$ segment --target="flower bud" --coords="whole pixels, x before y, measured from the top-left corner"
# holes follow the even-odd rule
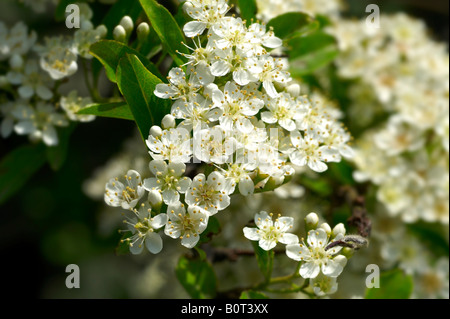
[[[176,124],[174,116],[167,114],[162,120],[162,125],[163,129],[166,129],[175,128]]]
[[[134,28],[134,23],[130,16],[125,16],[121,19],[120,24],[124,29],[125,30],[127,35],[130,35],[132,32]]]
[[[344,224],[340,223],[333,228],[332,234],[332,238],[334,238],[339,234],[341,234],[345,236],[346,232],[346,230]]]
[[[150,192],[149,190],[148,200],[154,210],[158,211],[161,207],[163,200],[161,193],[157,190],[151,190]]]
[[[319,218],[317,214],[313,212],[312,212],[305,217],[305,225],[307,233],[309,231],[317,228],[319,222]]]
[[[321,228],[326,231],[326,233],[330,236],[332,232],[332,230],[328,223],[324,223],[320,225],[319,228]]]
[[[294,83],[294,84],[289,85],[286,89],[287,92],[293,97],[298,97],[300,94],[300,89],[301,89],[299,84]]]
[[[150,130],[150,135],[156,138],[161,136],[162,135],[162,131],[161,127],[157,126],[152,126]]]
[[[127,35],[125,30],[123,26],[119,25],[115,27],[113,31],[113,36],[116,41],[120,42],[124,42],[126,41],[126,37]]]
[[[144,22],[142,23],[140,23],[137,28],[137,36],[139,41],[142,42],[146,40],[150,33],[150,27],[148,23]]]
[[[99,25],[96,30],[98,31],[100,37],[102,38],[106,37],[108,30],[106,26],[102,24],[103,25]]]

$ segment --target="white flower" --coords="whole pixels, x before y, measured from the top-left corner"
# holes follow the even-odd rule
[[[183,30],[187,37],[194,37],[203,34],[204,30],[210,28],[216,23],[222,20],[222,19],[228,11],[229,7],[226,0],[190,0],[185,3],[183,7],[184,11],[192,18],[197,21],[192,21],[185,24]]]
[[[18,92],[21,98],[25,99],[29,99],[36,95],[40,98],[44,100],[50,100],[53,96],[53,92],[49,89],[53,84],[53,82],[49,76],[49,75],[44,72],[40,69],[37,61],[33,59],[29,59],[22,70],[11,71],[7,74],[7,78],[11,84],[20,85]]]
[[[68,96],[63,96],[60,101],[61,107],[66,113],[70,120],[74,121],[85,122],[89,122],[95,120],[95,115],[87,115],[79,114],[81,115],[75,114],[79,111],[85,108],[90,104],[92,104],[92,101],[90,97],[84,97],[86,98],[79,97],[76,90],[70,92]]]
[[[258,76],[259,81],[263,84],[263,86],[267,93],[271,98],[278,98],[278,93],[273,83],[286,84],[292,80],[289,73],[283,70],[283,65],[281,59],[276,59],[270,56],[266,56],[257,61],[262,69],[262,72]]]
[[[120,206],[125,209],[133,209],[138,204],[139,200],[144,196],[145,190],[142,184],[140,174],[136,171],[130,169],[124,177],[120,179],[118,178],[113,178],[106,184],[105,191],[104,200],[109,206],[116,207]]]
[[[338,277],[341,273],[347,261],[346,257],[338,254],[342,248],[338,246],[327,250],[325,249],[329,243],[329,239],[325,230],[320,228],[309,232],[308,233],[307,243],[288,245],[286,248],[286,253],[289,258],[302,262],[299,273],[304,278],[316,278],[321,271],[325,276],[334,277]],[[330,242],[339,240],[344,237],[341,233]]]
[[[168,206],[167,213],[169,220],[166,225],[165,230],[165,234],[170,237],[175,239],[177,238],[181,238],[181,244],[188,248],[193,248],[198,243],[201,233],[206,229],[208,222],[208,215],[202,208],[195,206],[189,206],[187,211],[182,203],[179,202]]]
[[[326,145],[321,146],[319,140],[319,135],[315,131],[309,132],[304,138],[300,132],[295,130],[296,131],[291,132],[291,141],[295,148],[295,150],[291,153],[289,157],[292,163],[298,166],[303,166],[308,165],[313,170],[320,173],[327,170],[326,162],[337,162],[341,159],[337,150]]]
[[[170,83],[169,84],[161,83],[157,85],[154,94],[158,97],[163,99],[167,99],[178,100],[174,105],[174,108],[185,102],[190,101],[197,96],[197,92],[199,91],[202,86],[199,81],[197,77],[193,75],[193,70],[189,69],[191,72],[188,81],[186,74],[182,69],[178,68],[173,68],[169,73],[168,79]]]
[[[40,56],[40,64],[43,69],[48,72],[51,77],[55,80],[59,80],[72,75],[78,70],[77,60],[77,56],[72,44],[60,37],[45,38],[45,46],[40,46],[36,48],[36,50]]]
[[[440,298],[449,299],[449,261],[448,257],[441,257],[436,263],[433,267],[429,266],[425,269],[423,269],[419,275],[417,280],[415,280],[415,297],[421,298],[434,299]]]
[[[263,112],[261,113],[261,117],[264,122],[269,124],[273,124],[278,123],[280,126],[288,131],[293,131],[297,129],[296,121],[301,121],[304,117],[308,110],[303,105],[286,93],[281,93],[277,99],[270,99],[266,105],[269,111]]]
[[[336,292],[338,288],[337,279],[336,277],[329,277],[322,274],[319,274],[318,276],[312,279],[310,284],[313,289],[314,292],[317,296],[322,297],[326,295],[332,294]]]
[[[143,186],[147,191],[158,190],[161,192],[164,202],[168,205],[176,203],[180,200],[180,193],[184,194],[191,184],[191,179],[187,177],[183,177],[187,166],[183,163],[177,163],[173,162],[168,164],[164,161],[160,160],[154,160],[150,162],[149,167],[155,178],[151,178],[144,180]]]
[[[212,163],[220,165],[230,162],[232,156],[235,151],[235,140],[229,133],[219,126],[214,126],[213,128],[209,128],[202,130],[198,130],[194,132],[193,145],[193,151],[195,158],[206,163]]]
[[[216,171],[210,174],[206,180],[205,174],[198,174],[194,179],[190,187],[186,192],[185,199],[186,203],[191,206],[198,206],[205,210],[209,216],[216,214],[217,212],[226,209],[230,204],[230,196],[229,198],[230,190],[228,184],[225,179],[225,177]]]
[[[107,30],[105,26],[101,25],[94,29],[91,23],[83,23],[80,28],[74,34],[74,45],[76,49],[76,53],[82,57],[86,59],[92,59],[93,57],[89,52],[90,46],[106,36]]]
[[[272,219],[273,214],[269,215],[267,212],[263,211],[255,215],[254,220],[257,228],[244,227],[243,231],[245,236],[248,240],[259,241],[259,246],[263,249],[267,251],[272,249],[276,246],[278,242],[288,245],[295,244],[299,242],[298,236],[287,232],[293,228],[294,220],[292,217],[281,217],[280,214],[274,222]]]
[[[12,112],[17,120],[17,122],[14,127],[15,132],[20,135],[29,135],[32,140],[40,140],[42,139],[47,146],[54,146],[58,144],[58,135],[55,126],[67,126],[68,122],[64,115],[56,113],[54,106],[43,102],[38,102],[36,109],[33,108],[28,105],[18,105]]]
[[[218,90],[213,91],[212,98],[215,107],[220,108],[222,113],[219,117],[220,124],[225,131],[230,131],[234,128],[245,131],[249,131],[254,127],[249,119],[249,118],[257,114],[264,105],[265,102],[253,96],[249,96],[245,94],[246,92],[241,90],[232,82],[227,82],[223,92],[217,89]]]
[[[247,196],[254,193],[255,186],[251,176],[255,176],[256,163],[239,163],[240,161],[238,158],[237,163],[228,165],[228,168],[223,170],[223,173],[229,186],[230,193],[234,193],[236,185],[238,185],[239,192],[244,196]]]
[[[211,109],[209,101],[199,96],[191,102],[187,102],[180,104],[172,106],[171,115],[178,119],[184,119],[179,125],[179,127],[183,127],[189,131],[199,129],[207,129],[209,124],[218,120],[220,113],[218,110]]]
[[[0,21],[0,61],[4,60],[14,55],[24,55],[32,48],[35,43],[37,38],[37,34],[33,31],[28,35],[28,28],[22,21],[18,22],[8,31],[4,23]]]
[[[190,161],[192,154],[192,142],[190,134],[186,129],[180,128],[173,128],[175,129],[163,130],[161,136],[154,136],[150,135],[146,142],[147,145],[150,150],[150,154],[154,160],[167,160],[171,162],[178,162],[185,163]]]
[[[150,207],[147,202],[146,204],[142,204],[139,210],[133,209],[135,216],[123,221],[128,225],[128,229],[132,232],[132,236],[122,240],[122,242],[127,241],[129,245],[131,254],[138,254],[142,253],[144,246],[153,254],[157,254],[163,249],[163,242],[159,234],[155,231],[166,225],[168,218],[166,214],[159,214],[153,218],[152,216]]]

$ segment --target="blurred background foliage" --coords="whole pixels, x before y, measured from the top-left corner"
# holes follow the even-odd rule
[[[116,230],[120,220],[120,214],[105,210],[105,202],[91,199],[84,192],[85,181],[122,149],[123,142],[136,134],[135,122],[98,118],[94,122],[79,124],[70,138],[67,160],[56,173],[47,163],[11,198],[0,206],[1,217],[0,228],[1,271],[7,282],[5,287],[10,296],[46,298],[181,298],[189,297],[175,278],[176,259],[165,258],[164,254],[135,256],[128,255],[116,256],[115,251],[120,236]],[[412,1],[402,0],[348,0],[346,16],[365,17],[365,7],[372,2],[378,4],[383,13],[402,11],[425,20],[437,40],[448,42],[449,37],[448,14],[449,1],[444,0]],[[22,19],[41,36],[67,32],[63,21],[54,22],[54,7],[49,7],[48,13],[36,14],[28,8],[13,0],[0,0],[0,19],[10,25]],[[78,264],[81,270],[81,289],[68,290],[65,286],[65,269],[68,264]],[[26,137],[14,135],[7,139],[0,139],[0,159],[21,145],[28,143]],[[96,2],[91,4],[94,14],[93,22],[98,25],[103,19],[110,6]],[[174,252],[171,256],[185,252],[176,242],[165,239],[165,252]],[[322,197],[327,197],[327,187],[312,180],[310,189],[316,190]],[[81,95],[88,94],[82,76],[78,72],[77,89]],[[334,223],[345,221],[349,214],[338,210],[333,215]],[[220,264],[217,268],[232,279],[234,275],[230,267]],[[243,257],[231,267],[237,269],[250,260]],[[111,89],[106,79],[102,76],[104,95]],[[105,214],[116,214],[118,218],[105,218]],[[343,174],[332,170],[326,174]],[[174,6],[170,3],[167,7],[173,10]],[[167,269],[163,273],[155,269]],[[68,92],[72,87],[62,88]]]

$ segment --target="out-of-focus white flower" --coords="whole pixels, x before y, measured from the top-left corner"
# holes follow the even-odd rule
[[[141,177],[138,172],[133,170],[129,170],[126,175],[119,178],[113,178],[106,184],[105,191],[104,199],[106,203],[110,206],[116,207],[120,207],[120,206],[124,209],[134,209],[138,203],[145,193],[145,189],[142,185]]]
[[[91,45],[97,42],[106,36],[107,30],[105,26],[101,25],[94,29],[89,23],[87,26],[82,25],[82,27],[75,32],[73,42],[74,40],[74,46],[77,54],[86,59],[92,59],[93,57],[89,52]]]
[[[327,295],[334,294],[338,289],[337,277],[332,277],[326,276],[322,274],[319,274],[318,276],[312,279],[310,284],[313,289],[314,292],[317,296],[322,297]]]
[[[72,75],[78,70],[76,49],[74,48],[74,44],[60,37],[45,38],[45,45],[38,46],[35,50],[39,54],[41,67],[55,80],[59,80]]]
[[[75,121],[84,122],[88,122],[93,121],[96,117],[93,115],[75,114],[79,111],[85,108],[92,103],[91,97],[84,97],[86,98],[79,97],[77,91],[70,91],[69,95],[61,97],[60,103],[62,108],[66,113],[70,120]]]
[[[263,211],[257,214],[256,213],[254,220],[257,228],[244,227],[243,231],[245,236],[248,240],[258,241],[261,248],[267,251],[272,249],[276,246],[278,242],[288,245],[292,244],[296,244],[300,241],[297,236],[288,232],[293,228],[294,220],[292,217],[282,217],[279,215],[273,222],[272,218],[273,214],[269,214]]]
[[[39,68],[38,62],[33,59],[29,59],[22,70],[12,70],[7,74],[7,78],[11,84],[19,85],[18,92],[22,99],[29,99],[36,95],[40,98],[44,100],[48,100],[53,97],[53,93],[50,88],[53,86],[53,82],[49,76]]]
[[[17,22],[9,31],[4,23],[0,21],[0,61],[4,60],[14,55],[25,55],[34,45],[37,39],[37,34],[33,30],[29,35],[28,31],[28,27],[21,21]]]
[[[56,112],[54,106],[43,102],[38,102],[35,109],[29,105],[25,104],[19,105],[12,111],[17,121],[14,127],[15,132],[20,135],[28,135],[33,140],[43,140],[47,146],[54,146],[58,144],[58,135],[55,126],[67,126],[68,122],[65,116]]]
[[[437,298],[449,299],[449,258],[443,257],[438,260],[434,266],[429,266],[420,273],[415,281],[414,294],[416,298],[438,299]]]
[[[179,202],[168,206],[167,213],[169,220],[166,225],[165,230],[165,234],[170,237],[175,239],[177,238],[181,238],[181,244],[188,248],[194,248],[200,239],[200,234],[205,230],[208,224],[208,215],[205,210],[197,206],[189,206],[187,211],[182,203]]]
[[[30,7],[33,11],[37,13],[44,13],[49,3],[56,5],[58,1],[56,0],[19,0],[19,1],[24,3],[26,7],[27,6]]]

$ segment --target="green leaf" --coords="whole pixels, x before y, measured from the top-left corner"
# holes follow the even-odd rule
[[[17,148],[6,155],[0,162],[0,204],[4,203],[13,195],[22,188],[31,177],[43,166],[46,161],[45,145],[41,143],[37,145],[28,145]]]
[[[51,147],[47,147],[46,152],[47,157],[49,164],[52,169],[56,171],[60,169],[63,165],[67,157],[68,150],[69,146],[69,141],[72,134],[77,125],[76,123],[72,122],[67,128],[64,128],[58,132],[60,132],[59,137],[59,141],[58,145]]]
[[[301,77],[310,74],[319,69],[329,64],[339,55],[339,51],[333,47],[327,47],[322,50],[317,51],[313,53],[290,61],[291,67],[290,72],[293,77]]]
[[[171,56],[177,65],[180,66],[186,63],[186,59],[176,51],[188,54],[189,52],[187,48],[182,43],[182,42],[186,43],[183,32],[178,25],[175,19],[165,7],[159,4],[154,0],[139,0],[152,25],[152,26],[158,35],[165,49]]]
[[[166,100],[160,99],[153,94],[157,84],[162,81],[146,69],[136,55],[127,55],[120,60],[116,75],[119,88],[121,92],[128,104],[139,129],[144,140],[148,138],[150,128],[154,125],[160,125],[162,118],[170,112],[170,101]]]
[[[129,107],[126,103],[122,102],[115,102],[117,103],[93,104],[77,112],[77,114],[93,115],[102,117],[122,119],[135,121],[133,115]]]
[[[267,251],[262,249],[259,245],[258,241],[251,241],[255,254],[257,260],[258,266],[266,281],[268,282],[270,280],[271,272],[272,274],[273,258],[274,254],[273,250]]]
[[[164,78],[154,64],[152,63],[145,57],[135,50],[131,48],[120,42],[115,41],[111,40],[102,40],[95,43],[90,47],[90,53],[95,57],[102,63],[105,68],[107,77],[113,82],[117,82],[116,73],[119,62],[126,54],[132,54],[138,57],[140,61],[144,64],[146,68],[152,72],[155,75],[162,80],[164,80]]]
[[[272,27],[274,30],[276,36],[282,39],[288,39],[298,34],[301,34],[319,27],[319,22],[315,20],[312,16],[301,12],[291,12],[280,15],[274,18],[268,22],[267,27]]]
[[[247,25],[249,25],[253,18],[253,21],[256,21],[256,15],[258,11],[256,0],[237,0],[241,15],[242,19],[247,21]]]
[[[240,297],[240,299],[258,299],[256,300],[265,299],[270,299],[268,296],[260,292],[251,290],[247,290],[249,291],[243,291]]]
[[[412,276],[404,274],[403,270],[397,269],[385,272],[380,275],[380,288],[367,288],[365,298],[368,299],[407,299],[411,296],[413,289],[413,281]]]
[[[294,60],[299,57],[304,56],[308,54],[312,54],[317,51],[321,50],[327,47],[336,45],[336,39],[332,36],[323,32],[314,32],[313,34],[305,35],[298,36],[294,37],[288,41],[289,55],[290,59]]]
[[[181,257],[175,270],[177,278],[191,297],[195,299],[199,299],[214,298],[216,294],[217,288],[216,276],[212,267],[206,260],[191,260],[185,257]]]

